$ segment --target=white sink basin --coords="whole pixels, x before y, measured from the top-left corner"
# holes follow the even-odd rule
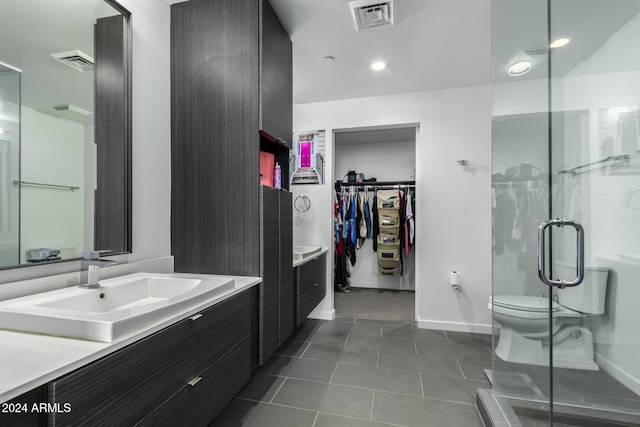
[[[110,342],[131,332],[197,305],[200,301],[220,296],[235,289],[235,282],[233,278],[188,274],[163,274],[137,273],[129,275],[101,281],[101,287],[94,289],[72,287],[0,302],[0,329],[4,329],[106,342]]]
[[[293,260],[301,260],[315,255],[322,251],[322,246],[293,246]]]

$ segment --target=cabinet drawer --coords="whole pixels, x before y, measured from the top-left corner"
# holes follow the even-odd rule
[[[207,426],[235,395],[250,378],[250,340],[247,336],[242,342],[229,351],[219,360],[197,376],[195,384],[182,387],[179,391],[138,424],[140,426]]]
[[[312,288],[317,286],[326,286],[326,276],[325,272],[326,266],[326,254],[324,254],[308,262],[297,267],[296,295],[302,295]]]
[[[297,299],[296,325],[300,325],[320,302],[323,300],[326,295],[326,285],[324,282],[309,288],[302,294],[298,296]]]
[[[98,426],[133,425],[179,390],[196,375],[220,357],[230,348],[250,334],[250,292],[246,291],[201,312],[202,316],[194,320],[188,318],[48,384],[47,395],[49,402],[71,403],[72,411],[68,413],[53,413],[48,415],[48,422],[53,425],[85,425]]]
[[[7,412],[0,412],[0,426],[23,427],[34,427],[46,425],[46,412],[32,411],[34,403],[36,405],[46,402],[45,393],[45,387],[43,386],[32,390],[7,402],[2,404],[2,409]]]

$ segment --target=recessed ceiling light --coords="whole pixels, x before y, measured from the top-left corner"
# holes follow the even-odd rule
[[[570,39],[566,38],[561,38],[552,42],[550,45],[551,48],[558,48],[564,46],[570,42]]]
[[[386,63],[382,61],[377,61],[371,64],[371,69],[378,71],[386,68]]]
[[[519,76],[523,75],[527,73],[531,70],[532,65],[531,61],[526,60],[524,61],[519,61],[509,66],[508,70],[508,74],[511,76]]]

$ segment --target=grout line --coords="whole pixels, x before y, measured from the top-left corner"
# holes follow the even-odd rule
[[[317,410],[316,416],[312,425],[312,427],[316,427],[315,426],[319,417],[320,412],[318,411]]]
[[[278,389],[274,394],[268,403],[272,403],[273,401],[273,400],[279,392],[288,378],[286,376],[283,382],[282,382],[278,388]]]
[[[306,347],[300,355],[299,358],[303,358],[306,352],[310,346],[311,344],[311,342],[307,342],[306,344],[308,345]]]
[[[378,348],[377,353],[377,358],[376,367],[379,368],[380,368],[380,351]]]
[[[418,341],[414,339],[413,342],[414,340],[414,346],[415,354],[418,355],[417,342]]]
[[[346,336],[344,343],[343,341],[342,347],[346,346],[347,343],[351,334],[352,333],[347,333],[347,338]]]
[[[459,359],[456,359],[456,363],[457,363],[459,369],[460,369],[462,376],[463,379],[467,379],[461,366],[460,363]]]
[[[383,329],[384,329],[383,325],[380,325],[380,331],[379,336],[382,337],[383,335]]]
[[[424,389],[423,376],[422,372],[421,374],[420,372],[419,375],[420,382],[422,393],[422,397],[426,397]]]
[[[375,400],[376,390],[373,390],[372,397],[371,405],[370,418],[369,418],[372,422],[373,420],[373,413]]]
[[[447,331],[443,331],[445,330],[442,331],[445,336],[446,340],[447,338],[447,343],[451,344],[451,342],[448,336]]]
[[[332,381],[335,374],[336,373],[339,362],[336,362],[336,364],[334,368],[334,371],[333,371],[331,376],[329,380],[329,383],[332,384]]]

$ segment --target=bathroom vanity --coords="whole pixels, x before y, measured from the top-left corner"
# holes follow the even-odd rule
[[[197,425],[209,423],[249,379],[257,350],[258,325],[254,315],[258,310],[258,286],[262,279],[249,277],[235,277],[235,288],[222,295],[203,301],[196,306],[109,343],[6,331],[0,331],[0,339],[3,343],[3,359],[7,362],[1,372],[0,399],[5,401],[0,409],[0,425],[25,426],[50,425]]]
[[[301,325],[308,316],[325,297],[327,289],[326,282],[326,264],[327,250],[320,247],[304,246],[294,247],[294,266],[296,321],[296,326]]]

